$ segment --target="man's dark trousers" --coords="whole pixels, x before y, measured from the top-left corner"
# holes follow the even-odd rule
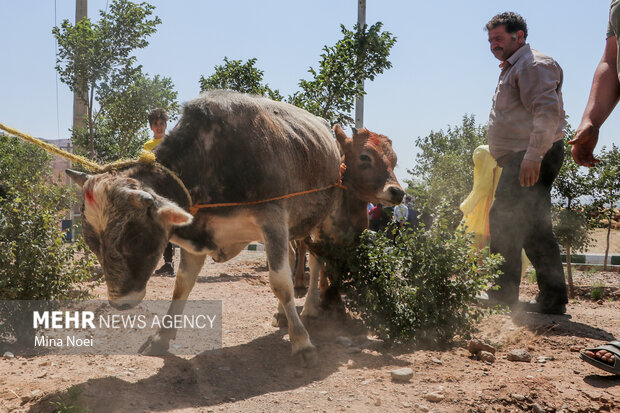
[[[167,263],[172,263],[174,254],[174,248],[172,244],[173,243],[168,243],[164,251],[163,257],[166,264]]]
[[[535,270],[540,294],[537,298],[538,302],[547,306],[564,304],[568,302],[567,291],[558,243],[552,231],[551,212],[551,187],[562,165],[564,156],[564,145],[561,139],[554,144],[542,159],[538,183],[531,187],[521,187],[519,180],[520,168],[525,152],[518,152],[511,156],[503,168],[490,212],[490,250],[503,256],[505,261],[500,268],[502,272],[497,282],[501,289],[489,291],[489,297],[510,305],[518,301],[522,267],[521,250],[524,249]]]

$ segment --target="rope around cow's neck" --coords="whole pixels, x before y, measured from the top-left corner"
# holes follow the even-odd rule
[[[193,203],[191,195],[189,191],[181,179],[177,176],[175,172],[156,161],[156,157],[152,152],[144,151],[137,160],[120,160],[102,166],[81,156],[70,153],[48,143],[0,123],[0,128],[10,134],[18,137],[25,141],[29,142],[51,153],[81,164],[85,166],[94,173],[104,173],[126,168],[140,164],[150,164],[158,167],[172,177],[179,185],[187,196],[190,214],[195,215],[200,209],[209,208],[213,208],[255,205],[294,197],[326,190],[336,187],[343,189],[348,189],[342,182],[343,177],[346,170],[346,165],[341,162],[340,169],[340,175],[338,181],[334,184],[319,188],[278,196],[263,200],[257,201],[208,204]]]

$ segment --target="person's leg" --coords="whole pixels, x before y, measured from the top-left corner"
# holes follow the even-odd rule
[[[172,244],[168,243],[164,251],[163,257],[164,259],[164,264],[157,270],[155,272],[156,275],[171,276],[175,275],[174,270],[173,260],[174,252],[174,248]]]
[[[524,203],[522,194],[523,190],[519,183],[520,164],[524,153],[514,154],[510,161],[504,166],[489,215],[490,237],[490,253],[500,253],[505,260],[500,267],[502,273],[497,280],[500,289],[487,291],[489,298],[508,305],[514,304],[518,301],[521,272],[521,252],[529,224],[528,220],[527,207]]]
[[[553,233],[551,215],[551,187],[562,165],[564,150],[563,141],[558,141],[546,154],[541,164],[541,171],[539,180],[533,187],[529,188],[528,196],[533,224],[531,231],[526,238],[524,247],[527,255],[535,269],[540,293],[537,297],[536,301],[540,308],[541,312],[558,312],[563,313],[565,309],[564,304],[568,303],[567,289],[564,275],[559,246]]]
[[[167,263],[173,263],[174,249],[174,248],[172,243],[168,243],[164,251],[163,258],[164,256],[164,261]]]

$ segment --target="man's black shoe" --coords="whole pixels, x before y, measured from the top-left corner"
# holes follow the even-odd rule
[[[175,275],[174,270],[173,264],[167,261],[164,265],[154,272],[155,275],[162,276],[169,276],[171,277]]]
[[[546,314],[562,315],[566,313],[566,304],[546,304],[542,302],[538,302],[538,297],[527,303],[523,306],[523,310],[530,312],[535,312],[539,313]]]

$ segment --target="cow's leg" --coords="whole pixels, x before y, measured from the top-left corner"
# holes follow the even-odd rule
[[[319,273],[323,265],[315,255],[311,252],[309,255],[309,262],[310,272],[309,287],[305,303],[301,315],[304,318],[313,318],[318,317],[320,310],[320,292],[318,287]]]
[[[272,225],[263,229],[266,251],[269,263],[269,273],[270,285],[274,293],[279,300],[288,321],[288,328],[293,354],[301,354],[305,362],[309,365],[315,364],[317,359],[316,350],[310,340],[309,335],[302,323],[295,306],[291,268],[288,261],[287,251],[288,249],[288,231],[285,225],[281,225],[285,220],[272,217],[271,221]]]
[[[295,271],[294,280],[294,289],[296,298],[301,298],[305,296],[307,292],[307,289],[305,285],[305,260],[307,249],[306,243],[302,240],[295,241],[297,249],[297,263]]]
[[[206,255],[199,255],[193,254],[182,249],[179,270],[176,276],[173,294],[173,298],[167,313],[167,314],[173,316],[182,314],[185,306],[186,301],[196,281],[198,275],[203,265]],[[167,351],[169,348],[170,341],[176,337],[176,328],[161,328],[156,334],[152,336],[140,347],[139,352],[147,354],[161,354]]]

